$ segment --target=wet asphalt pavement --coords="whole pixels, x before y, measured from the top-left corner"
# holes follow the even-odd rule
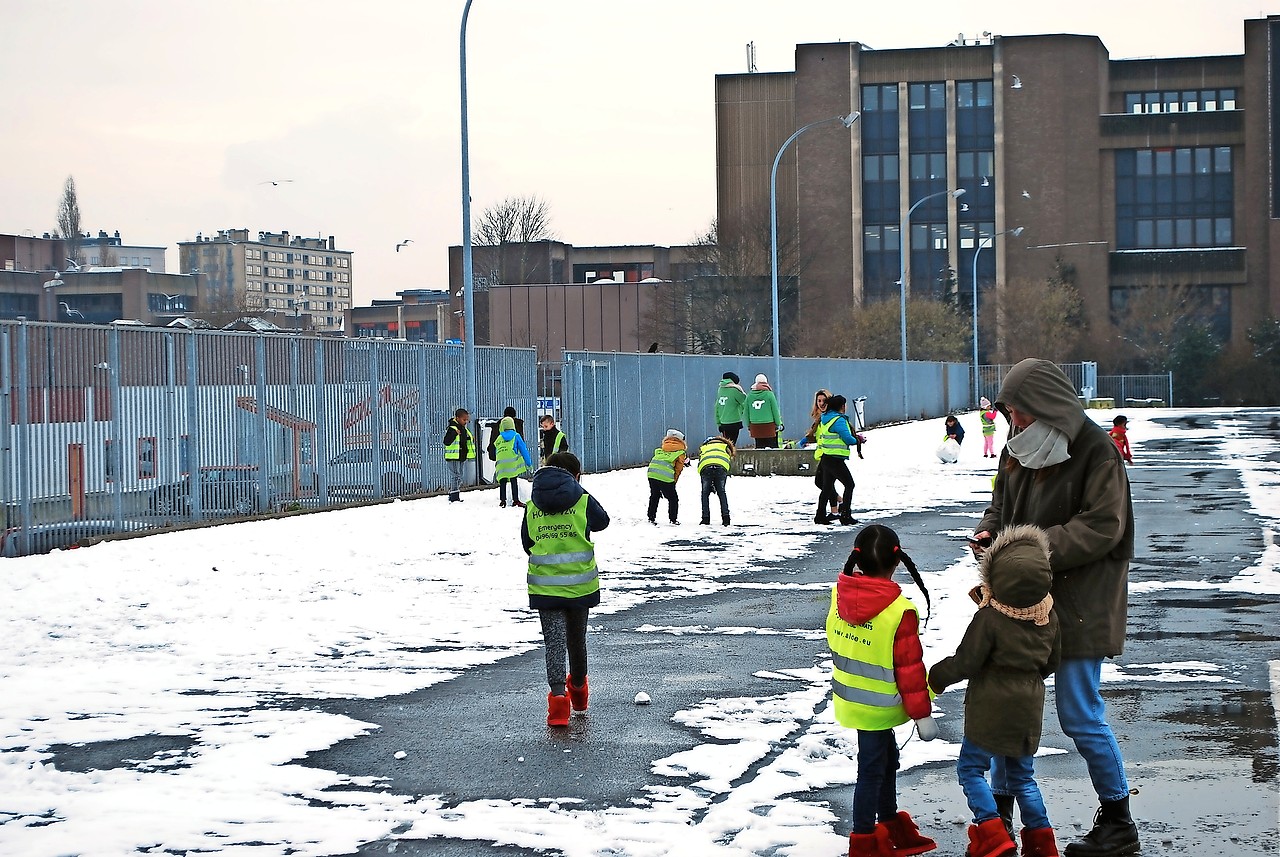
[[[651,787],[675,782],[652,772],[654,761],[704,743],[707,737],[672,720],[672,715],[707,698],[776,694],[777,683],[753,675],[763,669],[802,669],[819,663],[827,650],[819,635],[667,635],[638,630],[647,625],[821,629],[829,594],[823,590],[737,590],[650,604],[612,615],[593,615],[589,643],[593,677],[590,715],[559,731],[542,727],[546,693],[540,648],[407,696],[374,700],[298,701],[308,707],[342,713],[380,728],[309,757],[307,763],[355,776],[378,777],[390,793],[443,796],[448,806],[484,799],[580,798],[584,809],[627,806]],[[1280,664],[1280,597],[1190,588],[1131,593],[1129,642],[1119,662],[1128,678],[1103,684],[1110,718],[1124,753],[1145,855],[1199,855],[1222,849],[1232,855],[1280,854],[1277,724],[1269,662]],[[1204,466],[1218,454],[1217,439],[1190,437],[1146,444],[1131,473],[1138,532],[1131,581],[1224,581],[1256,562],[1274,536],[1250,510],[1236,470]],[[939,843],[938,854],[962,855],[968,813],[951,764],[941,763],[905,771],[899,777],[900,802]],[[1037,759],[1037,774],[1062,846],[1090,827],[1096,802],[1081,759],[1072,752]],[[972,525],[978,504],[960,512],[906,514],[880,521],[896,529],[921,568],[947,568],[955,557],[955,531]],[[832,529],[811,554],[794,562],[760,566],[749,582],[829,583],[852,541],[853,531]],[[475,841],[387,839],[362,846],[359,855],[531,855],[539,852]],[[827,803],[838,819],[835,831],[847,834],[852,788],[842,787],[802,794],[806,801]],[[940,696],[942,738],[958,742],[962,723],[962,692]],[[1276,437],[1271,412],[1253,411],[1238,422],[1240,434]],[[1191,664],[1187,681],[1141,681],[1155,664]],[[1059,731],[1051,697],[1046,707],[1045,746],[1071,747]],[[654,702],[643,707],[632,704],[636,690],[647,690]],[[747,783],[761,767],[753,764],[733,785]],[[394,761],[399,749],[417,764]]]

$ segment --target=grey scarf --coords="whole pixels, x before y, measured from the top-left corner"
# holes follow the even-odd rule
[[[1068,439],[1065,433],[1043,421],[1038,420],[1008,440],[1006,446],[1010,454],[1017,459],[1021,466],[1030,469],[1040,469],[1061,463],[1069,459]]]

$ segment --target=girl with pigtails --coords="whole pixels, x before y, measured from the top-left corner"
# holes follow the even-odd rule
[[[899,564],[904,565],[929,605],[929,596],[913,560],[902,550],[896,532],[882,525],[869,525],[858,533],[851,553],[833,589],[826,625],[827,640],[833,655],[833,702],[836,721],[858,731],[857,778],[854,795],[849,857],[888,857],[920,854],[937,848],[935,841],[922,835],[909,814],[897,808],[896,781],[900,755],[893,728],[914,719],[921,740],[933,740],[939,731],[931,716],[931,700],[924,667],[917,609],[891,577]]]

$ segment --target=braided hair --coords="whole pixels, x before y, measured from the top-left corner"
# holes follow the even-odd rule
[[[903,564],[922,593],[926,602],[926,626],[931,613],[931,602],[929,594],[914,562],[902,549],[897,533],[884,525],[872,524],[862,529],[855,538],[855,544],[843,568],[843,574],[853,574],[855,568],[867,576],[891,578],[894,570],[899,562]]]

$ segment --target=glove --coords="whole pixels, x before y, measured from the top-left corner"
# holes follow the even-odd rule
[[[921,740],[926,742],[936,739],[939,733],[936,723],[931,716],[915,720],[917,732]]]

